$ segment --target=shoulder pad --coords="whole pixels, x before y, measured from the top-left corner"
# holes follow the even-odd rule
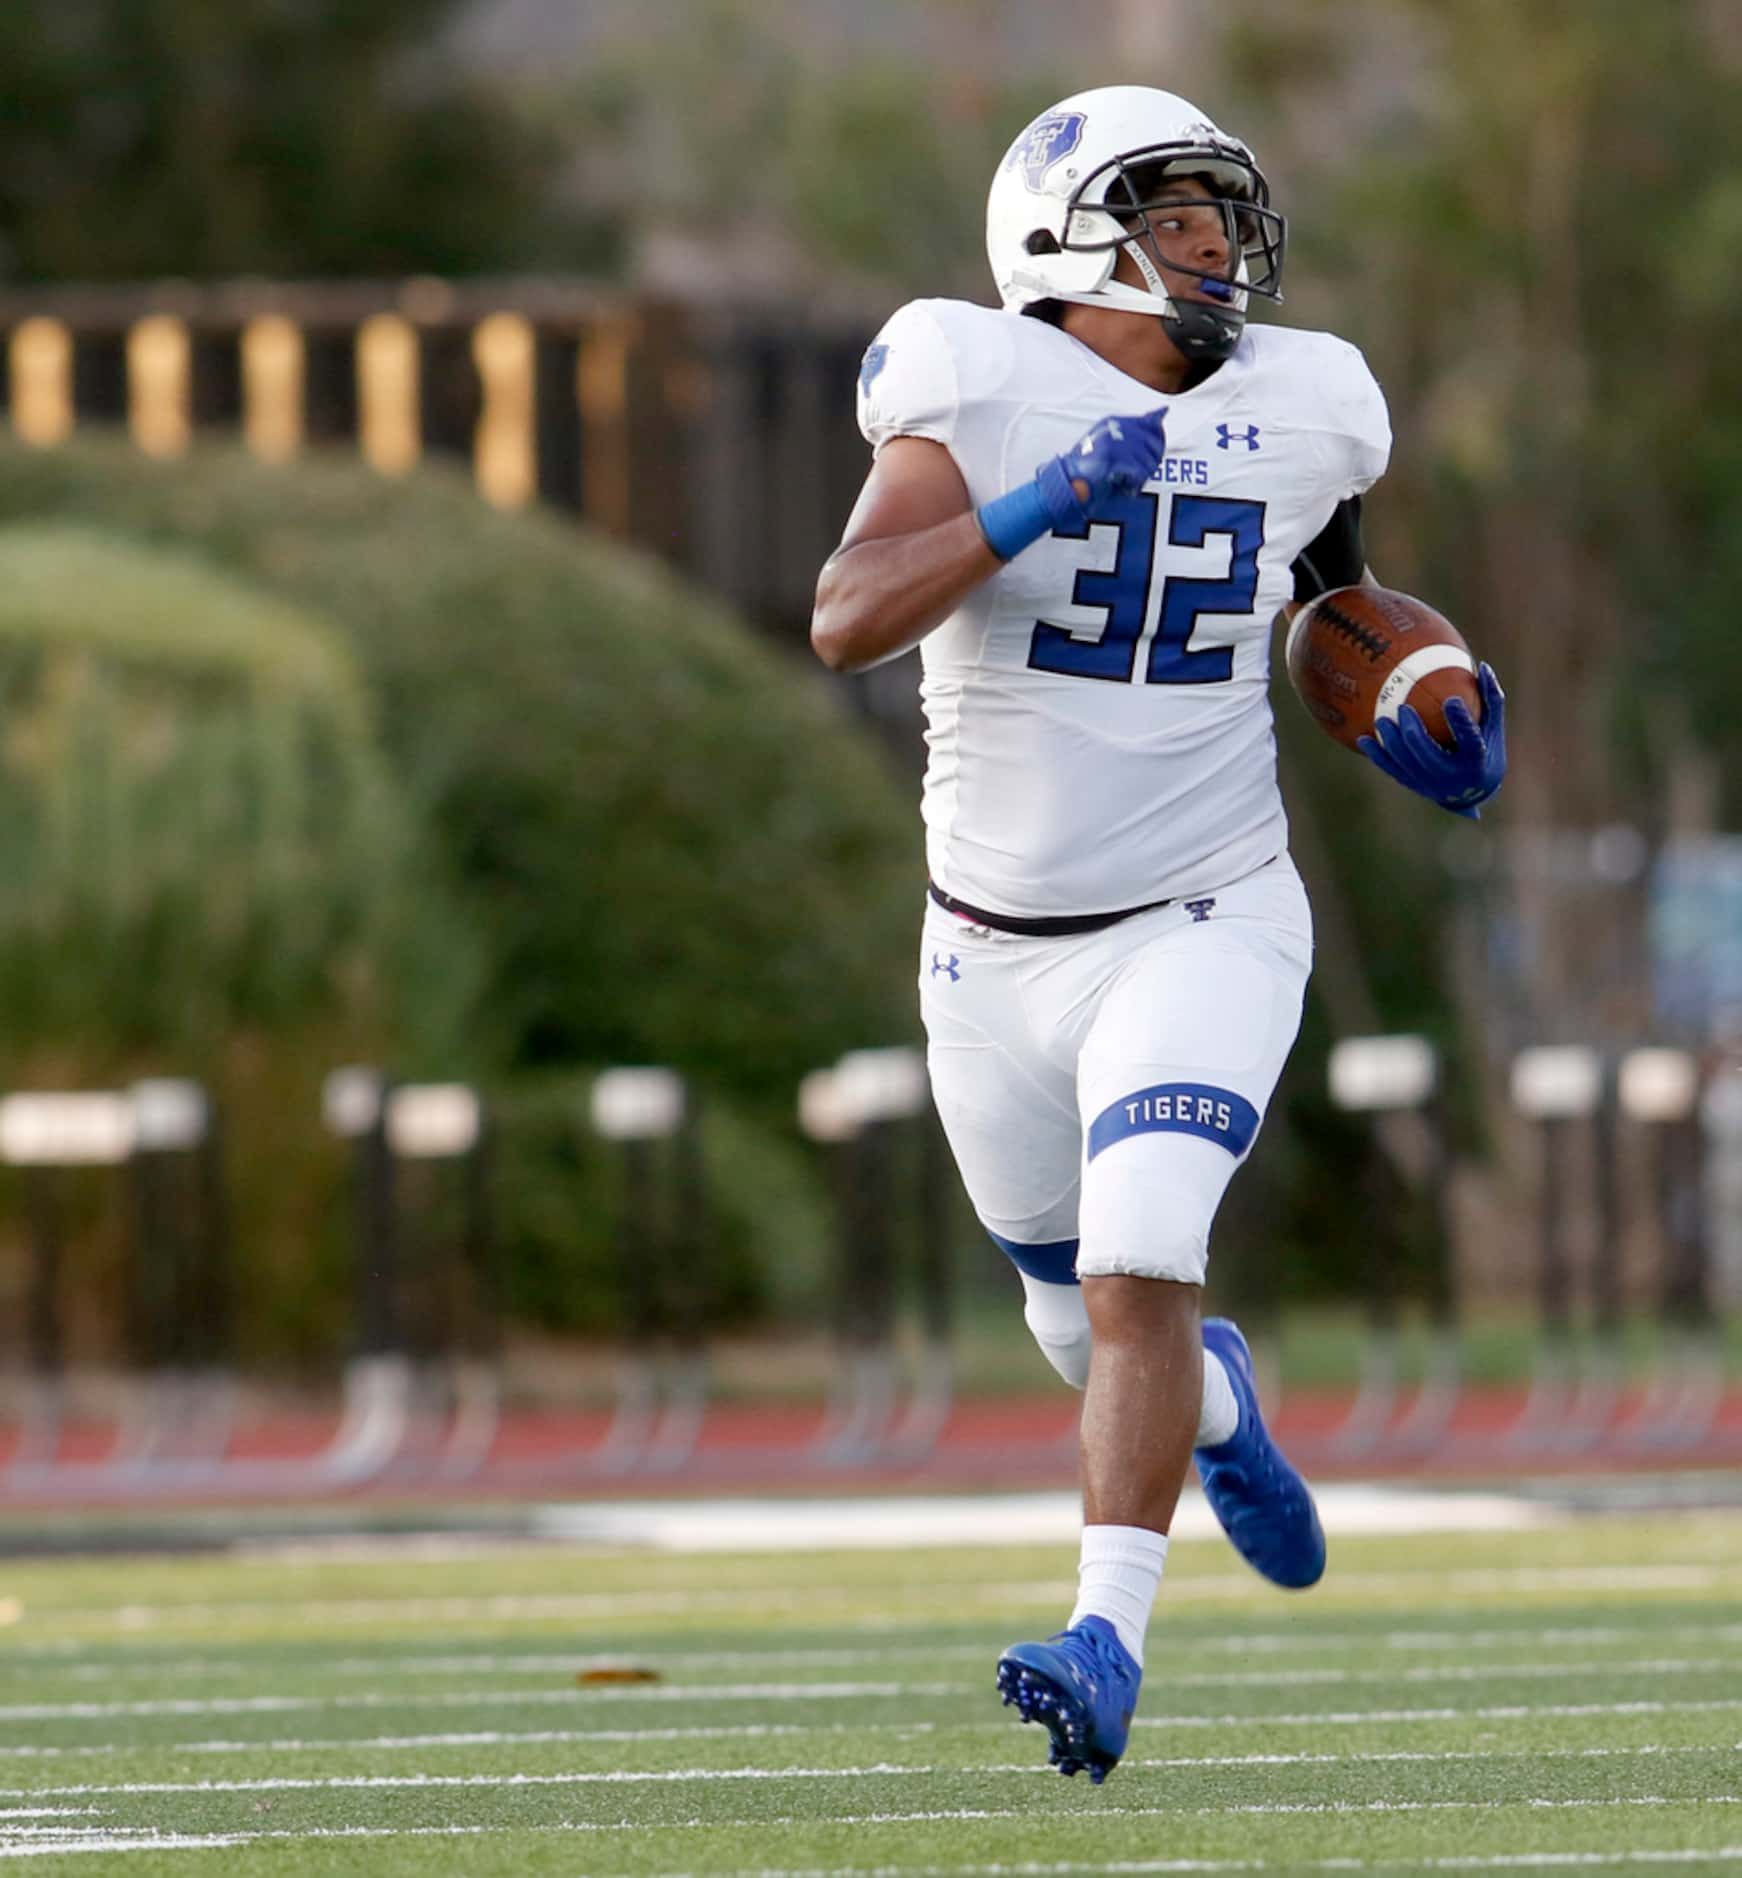
[[[941,303],[915,300],[900,308],[884,325],[863,356],[858,374],[857,411],[860,430],[875,451],[893,436],[924,436],[947,446],[953,439],[960,400],[954,351],[935,310]]]

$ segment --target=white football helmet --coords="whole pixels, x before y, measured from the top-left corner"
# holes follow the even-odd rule
[[[1278,300],[1286,229],[1283,217],[1269,207],[1269,187],[1245,143],[1219,130],[1197,107],[1170,92],[1139,86],[1110,86],[1075,94],[1040,116],[1018,136],[996,172],[987,206],[987,251],[1004,305],[1016,311],[1045,300],[1112,306],[1159,315],[1179,349],[1192,359],[1219,360],[1229,356],[1242,333],[1250,293]],[[1200,177],[1214,191],[1226,221],[1227,273],[1204,272],[1169,260],[1167,267],[1204,281],[1205,300],[1170,296],[1159,270],[1162,258],[1144,209],[1169,175]],[[1119,251],[1130,253],[1145,283],[1141,287],[1112,279]]]

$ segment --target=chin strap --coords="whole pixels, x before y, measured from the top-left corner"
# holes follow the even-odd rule
[[[1132,258],[1143,277],[1150,293],[1170,303],[1170,297],[1160,274],[1148,254],[1141,239],[1135,237],[1123,244],[1123,251]]]
[[[1222,361],[1232,354],[1244,328],[1244,311],[1224,310],[1195,302],[1179,303],[1170,296],[1161,275],[1138,237],[1124,244],[1124,252],[1131,256],[1152,295],[1161,301],[1164,310],[1158,314],[1169,338],[1184,357],[1195,362]]]
[[[1183,305],[1174,304],[1172,311],[1159,316],[1171,341],[1186,359],[1196,361],[1223,361],[1232,354],[1243,332],[1244,318],[1241,314],[1220,311],[1211,306],[1194,302]]]

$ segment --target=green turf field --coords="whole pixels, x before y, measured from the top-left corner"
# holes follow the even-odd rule
[[[0,1562],[0,1594],[22,1607],[0,1634],[0,1858],[49,1855],[47,1869],[155,1874],[785,1874],[1704,1869],[1742,1872],[1742,1516],[1683,1514],[1570,1522],[1544,1532],[1336,1542],[1327,1583],[1301,1598],[1270,1591],[1218,1544],[1179,1544],[1169,1564],[1132,1754],[1101,1790],[1044,1771],[1044,1737],[999,1707],[990,1685],[997,1648],[1062,1620],[1075,1559],[1061,1548],[670,1557],[453,1541],[400,1549],[343,1544],[202,1559]],[[576,1671],[602,1661],[656,1669],[658,1682],[578,1687]]]

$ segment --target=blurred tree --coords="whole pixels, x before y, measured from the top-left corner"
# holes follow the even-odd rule
[[[653,50],[620,52],[549,88],[536,110],[542,122],[607,126],[616,159],[589,163],[584,185],[591,204],[623,222],[641,243],[642,260],[656,278],[702,278],[767,297],[772,270],[793,299],[849,290],[892,301],[919,292],[991,297],[983,243],[983,205],[991,174],[1018,128],[1054,98],[1064,83],[1057,72],[1020,82],[977,77],[970,47],[987,25],[983,0],[947,0],[914,20],[941,55],[835,64],[808,52],[777,17],[743,0],[697,0],[682,36]]]
[[[413,1061],[463,1061],[483,970],[479,948],[435,878],[432,853],[384,758],[360,673],[331,623],[176,553],[149,549],[92,527],[0,527],[0,692],[7,728],[0,756],[0,1005],[7,1055],[88,1048],[210,1057],[238,1033],[286,1035],[327,1020]]]
[[[557,211],[554,185],[560,148],[441,56],[438,39],[454,0],[8,0],[0,12],[0,276],[23,281],[260,273],[301,276],[475,271],[542,264],[601,265],[614,252],[607,224]]]
[[[1397,442],[1392,469],[1369,505],[1370,546],[1380,579],[1427,594],[1457,620],[1507,680],[1512,778],[1479,833],[1430,817],[1399,791],[1353,789],[1349,763],[1280,713],[1297,837],[1321,913],[1361,939],[1357,953],[1328,934],[1318,988],[1341,1032],[1381,1022],[1424,1026],[1500,1066],[1521,1043],[1563,1037],[1628,1044],[1652,1030],[1644,871],[1605,880],[1585,839],[1550,848],[1545,836],[1627,822],[1646,838],[1742,822],[1742,767],[1732,757],[1742,704],[1742,641],[1732,623],[1742,579],[1742,364],[1728,330],[1742,273],[1742,86],[1734,28],[1701,0],[1668,0],[1644,10],[1620,0],[1393,0],[1345,12],[1253,7],[1224,44],[1254,135],[1291,222],[1291,314],[1363,342],[1390,399]],[[1443,855],[1473,876],[1460,892],[1437,864]],[[1493,1079],[1492,1136],[1511,1140]]]

